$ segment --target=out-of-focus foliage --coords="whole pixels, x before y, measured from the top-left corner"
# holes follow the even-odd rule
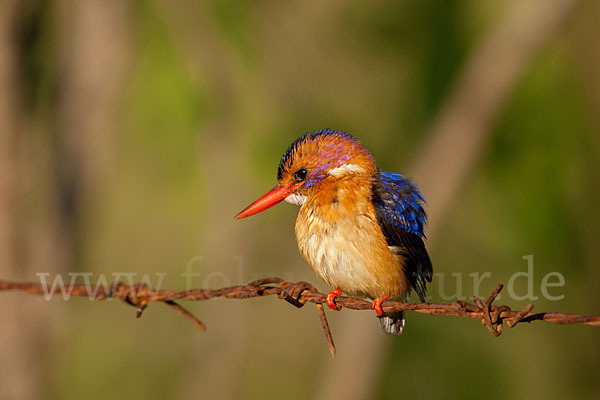
[[[163,288],[186,288],[185,270],[193,270],[192,286],[217,287],[275,275],[292,280],[308,280],[327,290],[297,253],[293,230],[296,209],[285,204],[245,221],[233,221],[233,215],[274,184],[278,159],[292,140],[304,133],[326,127],[344,130],[360,138],[385,170],[406,172],[472,50],[512,3],[486,1],[284,2],[184,1],[148,0],[92,7],[85,3],[24,1],[18,35],[20,119],[17,196],[18,257],[28,268],[1,268],[2,278],[36,280],[36,272],[93,272],[92,279],[118,272],[148,274],[153,285],[163,276]],[[492,140],[451,207],[430,250],[436,272],[444,273],[444,294],[453,293],[456,275],[462,277],[464,297],[474,294],[472,273],[492,273],[479,288],[481,297],[528,265],[522,257],[534,254],[534,296],[537,309],[594,314],[599,312],[600,162],[600,74],[600,49],[598,44],[600,8],[589,2],[579,7],[526,70],[495,123]],[[33,381],[47,398],[182,398],[186,396],[213,398],[311,398],[319,389],[324,368],[333,368],[314,311],[299,310],[268,299],[238,302],[227,300],[188,305],[209,327],[205,335],[170,311],[153,305],[141,320],[133,319],[133,310],[112,303],[90,304],[84,300],[27,300],[39,319],[50,312],[49,334],[33,341],[40,374]],[[372,398],[594,398],[599,389],[600,333],[590,327],[523,326],[492,339],[477,322],[409,314],[404,336],[387,338]],[[552,271],[561,272],[567,284],[549,291],[566,297],[559,301],[546,301],[539,290],[543,276]],[[104,63],[117,66],[87,81],[85,68],[105,68]],[[438,278],[429,289],[433,301],[442,301]],[[337,315],[330,316],[334,338],[345,333],[336,329]],[[504,296],[500,301],[518,307],[526,305]],[[515,292],[526,292],[525,279],[517,281]],[[112,22],[107,33],[94,19]],[[356,319],[379,329],[377,320]],[[112,87],[99,102],[98,91]]]

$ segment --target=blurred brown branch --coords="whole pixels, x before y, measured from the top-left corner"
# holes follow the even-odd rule
[[[109,298],[117,298],[137,308],[135,316],[139,317],[150,302],[163,302],[189,319],[200,329],[205,330],[205,325],[186,309],[174,301],[179,300],[196,301],[214,298],[225,298],[244,299],[274,295],[300,308],[307,302],[316,304],[331,354],[335,357],[335,347],[322,304],[326,302],[326,295],[320,292],[308,282],[289,282],[276,277],[254,281],[246,285],[232,286],[214,290],[208,289],[194,289],[182,291],[156,290],[144,284],[127,285],[118,281],[109,286],[100,286],[93,289],[90,285],[72,285],[65,294],[78,297],[87,297],[99,301]],[[499,336],[503,331],[504,321],[511,328],[520,322],[529,322],[540,320],[556,324],[585,324],[593,326],[600,326],[600,315],[592,316],[583,316],[575,314],[550,312],[532,313],[533,305],[529,304],[520,311],[514,311],[507,305],[491,305],[504,286],[500,283],[484,302],[478,297],[474,295],[474,304],[462,301],[457,301],[451,304],[421,303],[414,304],[395,301],[386,301],[382,303],[382,309],[387,312],[402,311],[413,311],[426,314],[452,316],[465,318],[480,319],[493,336]],[[36,295],[52,295],[44,284],[27,282],[23,283],[0,280],[0,291],[17,290]],[[354,310],[372,310],[372,302],[357,298],[342,296],[335,299],[337,306]]]
[[[579,0],[562,0],[553,2],[552,7],[542,0],[530,2],[517,2],[472,51],[449,96],[426,136],[426,140],[412,168],[412,176],[419,184],[429,202],[428,214],[431,222],[427,233],[430,240],[437,232],[437,227],[450,207],[467,178],[476,166],[493,134],[493,126],[508,98],[526,69],[547,43],[564,25]]]

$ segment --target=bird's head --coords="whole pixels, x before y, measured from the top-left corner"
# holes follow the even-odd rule
[[[373,157],[362,145],[357,139],[346,133],[339,131],[321,130],[316,132],[306,134],[292,143],[283,156],[280,162],[277,174],[278,184],[237,215],[237,219],[248,217],[273,206],[283,200],[294,204],[303,205],[306,199],[328,188],[334,188],[344,182],[369,179],[377,172]]]

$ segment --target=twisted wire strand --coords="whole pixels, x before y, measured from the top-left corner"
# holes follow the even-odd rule
[[[156,290],[149,286],[141,283],[131,285],[120,282],[115,282],[109,286],[98,286],[92,291],[89,285],[74,285],[70,287],[67,294],[76,297],[86,297],[98,301],[110,298],[117,298],[130,305],[136,307],[136,317],[140,317],[149,304],[153,302],[163,302],[189,320],[197,327],[204,331],[206,326],[190,312],[175,301],[197,301],[215,298],[242,299],[269,296],[275,296],[299,308],[308,302],[315,303],[331,355],[335,357],[335,346],[327,320],[323,305],[326,301],[326,295],[320,292],[308,282],[290,282],[274,277],[254,281],[244,285],[231,286],[213,290],[201,288],[181,291]],[[584,324],[592,326],[600,326],[600,315],[586,316],[567,313],[550,312],[532,313],[533,305],[529,304],[522,309],[514,311],[509,306],[503,305],[497,306],[492,304],[504,286],[500,283],[484,302],[478,297],[474,296],[474,303],[459,301],[449,304],[425,303],[408,303],[396,301],[382,301],[382,308],[384,312],[411,311],[432,315],[441,315],[475,319],[479,319],[493,336],[501,336],[504,322],[511,328],[522,322],[543,321],[555,324]],[[53,295],[46,286],[39,283],[0,280],[0,291],[18,290],[33,295]],[[372,310],[372,303],[363,299],[344,296],[339,296],[334,300],[339,307],[355,310]]]

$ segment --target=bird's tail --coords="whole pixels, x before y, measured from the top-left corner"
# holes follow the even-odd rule
[[[387,334],[392,334],[401,335],[405,324],[404,314],[402,310],[397,312],[389,313],[384,313],[379,319],[382,331]]]

